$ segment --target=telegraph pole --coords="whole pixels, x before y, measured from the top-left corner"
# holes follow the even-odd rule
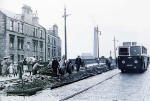
[[[68,15],[67,13],[66,15],[66,6],[64,9],[64,16],[63,14],[64,20],[64,30],[65,42],[65,60],[67,60],[67,32],[66,23],[66,19]]]
[[[113,39],[114,45],[114,55],[116,61],[116,40],[117,42],[119,41],[115,39],[115,35],[114,37],[114,41]]]
[[[111,54],[111,49],[110,52],[110,57],[112,57]]]

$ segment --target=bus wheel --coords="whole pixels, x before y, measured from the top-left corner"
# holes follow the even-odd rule
[[[142,69],[138,71],[140,72],[138,73],[143,73],[145,71]]]
[[[121,72],[123,73],[127,72],[125,70],[121,69]]]

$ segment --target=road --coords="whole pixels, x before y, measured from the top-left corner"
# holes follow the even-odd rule
[[[143,73],[118,73],[120,74],[113,77],[113,78],[106,81],[84,92],[78,95],[77,95],[70,99],[67,100],[70,101],[104,101],[150,101],[150,68],[149,70]]]

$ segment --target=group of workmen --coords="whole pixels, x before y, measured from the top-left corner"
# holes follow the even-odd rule
[[[13,76],[11,75],[17,76],[19,73],[19,78],[22,78],[22,76],[25,72],[29,72],[30,75],[34,75],[38,73],[38,70],[41,70],[39,69],[45,66],[41,64],[42,61],[41,60],[37,60],[33,62],[31,61],[27,61],[26,57],[23,61],[17,62],[10,62],[8,58],[4,58],[1,62],[0,60],[0,75],[5,76]],[[49,63],[47,66],[51,67],[53,76],[64,75],[67,71],[70,75],[73,72],[74,68],[73,61],[69,59],[70,60],[66,61],[65,57],[61,57],[63,58],[60,60],[56,59],[58,58],[53,58]],[[82,59],[81,59],[79,55],[75,60],[74,65],[75,63],[76,71],[78,72],[80,71],[80,67],[84,65],[84,63]],[[109,69],[111,67],[111,63],[107,58],[106,60],[106,64]]]
[[[3,60],[0,61],[0,75],[8,77],[7,76],[11,77],[9,76],[14,76],[14,77],[18,75],[19,73],[19,77],[22,78],[22,76],[25,72],[29,72],[30,75],[34,75],[37,74],[39,69],[45,66],[43,65],[41,65],[42,60],[41,62],[41,60],[37,60],[33,62],[31,61],[27,61],[26,57],[23,61],[15,62],[9,61],[12,59],[5,57],[4,56]],[[66,61],[58,60],[57,58],[53,58],[52,61],[51,61],[48,63],[52,65],[48,65],[52,67],[52,71],[54,76],[58,76],[58,74],[62,74],[64,73],[60,73],[64,70],[62,69],[64,65],[67,66],[68,66],[72,65],[73,68],[72,62],[71,60]],[[82,61],[80,57],[81,56],[78,56],[75,61],[77,73],[79,71],[81,64],[82,66]],[[67,67],[67,70],[69,74],[71,73],[69,69]],[[61,63],[62,61],[63,65]]]
[[[64,70],[66,70],[66,73],[67,71],[70,75],[71,73],[71,68],[73,71],[74,68],[71,60],[70,59],[67,61],[65,61],[65,58],[62,58],[59,62],[55,57],[52,61],[51,65],[52,65],[53,74],[54,76],[58,76],[58,74],[64,74]],[[76,71],[79,72],[80,68],[83,63],[82,58],[81,60],[80,56],[79,56],[75,59]],[[64,69],[65,68],[67,69]]]

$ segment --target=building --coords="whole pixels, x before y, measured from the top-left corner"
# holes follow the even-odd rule
[[[90,53],[82,53],[81,56],[82,59],[94,59],[93,55]]]
[[[51,60],[53,58],[61,59],[61,40],[59,36],[58,35],[58,26],[57,25],[53,25],[53,27],[48,30],[47,31],[47,39],[46,37],[47,41],[46,40],[47,48],[47,60]]]
[[[41,59],[45,61],[53,57],[61,57],[61,41],[59,37],[58,36],[58,27],[55,25],[54,25],[52,30],[48,30],[48,31],[42,26],[40,25],[38,21],[39,19],[36,11],[34,14],[30,6],[24,5],[22,8],[22,14],[15,14],[5,10],[1,9],[0,10],[0,52],[0,56],[1,60],[2,58],[10,55],[13,61],[18,61],[22,60],[27,57],[34,57],[37,59]]]

